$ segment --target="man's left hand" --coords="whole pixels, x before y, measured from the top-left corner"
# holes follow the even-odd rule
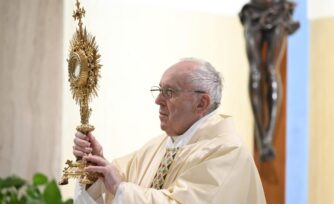
[[[91,163],[96,164],[89,166],[84,169],[89,172],[94,172],[102,174],[103,176],[102,178],[106,189],[110,192],[114,194],[115,194],[119,185],[122,181],[122,179],[116,167],[105,159],[99,156],[92,155],[86,156],[83,159]]]

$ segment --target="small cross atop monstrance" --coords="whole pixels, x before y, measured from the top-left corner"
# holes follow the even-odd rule
[[[99,63],[100,56],[98,53],[98,47],[95,42],[95,37],[88,33],[87,34],[86,28],[82,29],[82,19],[85,15],[85,11],[83,7],[80,7],[80,2],[76,0],[76,10],[72,12],[74,20],[78,20],[78,28],[74,34],[72,39],[70,42],[70,52],[68,62],[68,66],[70,87],[74,100],[80,105],[81,125],[76,128],[79,131],[85,134],[94,130],[94,126],[89,124],[89,119],[91,111],[89,107],[89,102],[93,96],[97,96],[97,81],[100,76],[99,71],[101,67]],[[66,164],[69,165],[63,169],[63,175],[59,183],[63,185],[67,184],[69,178],[78,178],[81,184],[91,184],[97,179],[98,175],[86,172],[83,169],[89,165],[86,161],[80,158],[76,161],[67,160]]]

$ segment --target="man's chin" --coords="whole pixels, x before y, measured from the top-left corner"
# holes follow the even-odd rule
[[[160,125],[161,130],[165,132],[168,136],[176,136],[176,134],[173,134],[175,133],[170,130],[172,129],[168,129],[167,125],[162,123]]]
[[[166,125],[161,122],[160,125],[161,130],[165,131],[166,129]]]

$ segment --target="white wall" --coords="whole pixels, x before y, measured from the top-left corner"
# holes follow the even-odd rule
[[[308,15],[310,19],[312,19],[328,17],[334,16],[334,0],[308,0]]]

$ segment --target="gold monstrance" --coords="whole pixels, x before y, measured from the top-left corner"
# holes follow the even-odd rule
[[[101,67],[100,62],[100,56],[98,53],[98,47],[95,42],[95,37],[88,33],[87,34],[86,28],[82,28],[83,24],[81,20],[85,15],[85,11],[83,7],[80,8],[80,4],[78,0],[76,0],[76,10],[72,12],[74,20],[78,20],[78,28],[74,34],[72,39],[70,42],[70,52],[68,61],[68,65],[70,88],[76,103],[80,104],[81,125],[76,128],[79,131],[85,134],[94,130],[94,126],[89,124],[89,119],[91,111],[88,105],[93,96],[97,96],[97,81],[100,76],[99,71]],[[88,173],[83,170],[89,165],[85,160],[79,159],[76,161],[67,160],[66,164],[69,165],[63,169],[63,175],[59,184],[64,185],[68,183],[68,179],[73,178],[78,178],[81,184],[91,184],[98,178],[97,174]]]

